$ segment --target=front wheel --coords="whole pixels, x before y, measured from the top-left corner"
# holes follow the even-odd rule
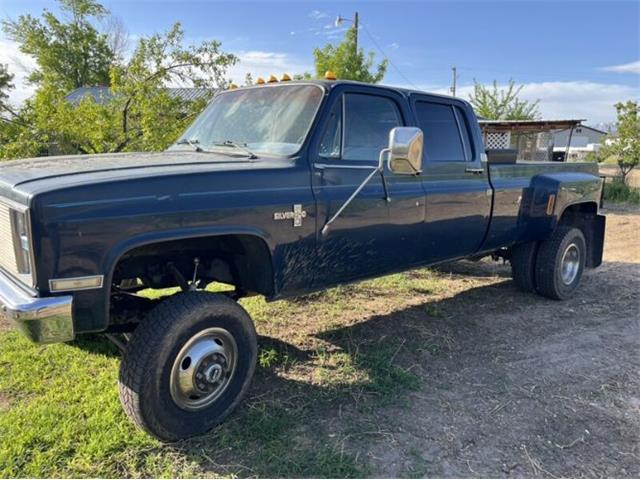
[[[172,441],[204,433],[222,421],[237,405],[248,389],[255,367],[257,355],[257,339],[255,329],[249,316],[241,306],[225,296],[202,292],[185,292],[166,300],[154,309],[135,330],[124,354],[120,369],[119,389],[121,402],[126,413],[140,427],[162,441]]]
[[[580,229],[568,226],[559,226],[548,239],[540,243],[536,261],[536,286],[539,293],[549,298],[560,300],[564,300],[572,296],[579,285],[585,264],[586,256],[586,243],[584,235]]]

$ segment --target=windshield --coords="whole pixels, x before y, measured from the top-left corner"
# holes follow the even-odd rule
[[[212,102],[188,129],[172,149],[197,147],[202,150],[223,151],[241,155],[249,153],[284,156],[296,153],[300,148],[308,132],[323,95],[322,89],[314,85],[299,85],[291,84],[255,88],[232,90],[216,96]]]

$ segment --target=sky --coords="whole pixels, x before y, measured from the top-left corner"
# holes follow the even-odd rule
[[[314,72],[312,50],[329,42],[339,43],[350,23],[335,27],[335,18],[339,15],[350,19],[357,10],[360,16],[359,43],[367,51],[374,51],[378,60],[386,57],[391,62],[382,84],[416,88],[437,93],[449,93],[454,65],[457,69],[457,95],[466,99],[473,88],[473,82],[504,84],[511,78],[523,86],[521,97],[539,101],[539,111],[546,119],[581,118],[593,125],[615,121],[614,103],[640,99],[640,1],[587,0],[533,1],[369,1],[351,2],[329,1],[233,1],[104,0],[103,4],[125,24],[132,48],[140,37],[167,30],[178,20],[185,28],[185,44],[214,39],[221,41],[223,50],[236,54],[241,61],[227,73],[239,85],[248,71],[255,77],[272,74]],[[24,84],[23,79],[35,62],[20,52],[17,45],[0,32],[0,63],[7,64],[16,77],[16,88],[11,97],[12,103],[19,104],[33,92],[33,88]],[[0,19],[14,19],[23,14],[39,15],[44,8],[58,11],[54,1],[0,0]]]

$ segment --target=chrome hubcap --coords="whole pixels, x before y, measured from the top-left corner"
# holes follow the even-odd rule
[[[170,393],[177,406],[185,410],[196,411],[205,408],[215,401],[227,388],[235,372],[237,361],[237,346],[233,337],[227,330],[220,328],[210,328],[200,332],[188,340],[175,359],[170,378]]]
[[[563,255],[561,263],[561,277],[564,284],[567,285],[571,284],[575,279],[578,273],[580,264],[580,252],[576,244],[573,243],[568,246]]]

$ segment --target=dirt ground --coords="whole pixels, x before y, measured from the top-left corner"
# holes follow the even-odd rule
[[[606,247],[603,265],[596,270],[588,271],[575,298],[565,302],[557,302],[518,293],[506,278],[510,270],[490,264],[458,263],[450,271],[458,273],[468,269],[482,284],[444,301],[445,317],[421,326],[422,331],[448,336],[451,347],[446,355],[414,355],[407,359],[423,379],[421,391],[411,394],[408,407],[380,411],[380,422],[389,430],[366,447],[366,454],[374,465],[375,476],[390,477],[413,472],[417,476],[458,477],[476,476],[489,477],[639,477],[640,470],[640,209],[617,207],[608,210]],[[409,309],[398,314],[404,318],[414,316],[419,309]]]
[[[257,322],[262,350],[272,348],[282,361],[270,367],[264,357],[246,401],[217,434],[180,446],[182,452],[216,452],[216,435],[230,431],[235,424],[248,429],[257,411],[261,422],[278,420],[266,416],[275,404],[284,415],[295,415],[284,434],[290,440],[292,461],[302,461],[294,449],[321,442],[346,455],[370,477],[640,477],[640,211],[639,207],[609,206],[603,266],[586,273],[576,297],[561,303],[516,291],[507,266],[490,262],[460,262],[439,268],[436,274],[424,270],[407,273],[404,278],[365,283],[298,301],[270,304]],[[264,456],[271,433],[240,451],[230,449],[201,464],[205,475],[278,476]],[[313,470],[308,476],[322,476],[322,470]]]
[[[297,336],[290,333],[291,326],[262,329],[261,333],[288,341],[304,351],[317,351],[317,338],[327,341],[334,348],[351,353],[393,340],[398,346],[387,360],[418,376],[420,387],[406,394],[399,393],[383,402],[368,402],[371,393],[326,405],[314,405],[299,438],[322,435],[368,466],[371,477],[640,477],[640,208],[616,205],[604,210],[608,217],[603,266],[586,272],[576,297],[563,303],[517,291],[511,282],[509,266],[490,262],[459,262],[439,268],[438,281],[449,290],[443,293],[414,288],[412,294],[380,295],[355,286],[334,330],[317,333],[318,327],[298,319]],[[294,369],[288,373],[278,372],[279,377],[307,384],[314,370]],[[277,394],[270,377],[270,386],[256,385],[249,399],[270,393],[283,399],[287,388]]]

